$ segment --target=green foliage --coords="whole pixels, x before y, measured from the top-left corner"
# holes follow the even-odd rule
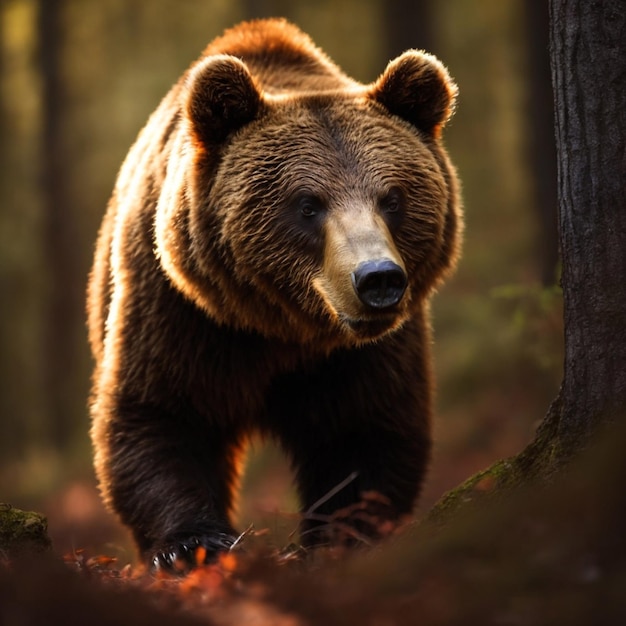
[[[527,357],[531,363],[551,377],[560,370],[562,346],[561,335],[563,314],[562,307],[562,291],[559,286],[543,287],[536,285],[511,284],[491,289],[491,296],[503,310],[502,317],[510,319],[511,341],[519,346],[522,356]]]

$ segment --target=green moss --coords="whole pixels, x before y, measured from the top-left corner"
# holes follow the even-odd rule
[[[13,508],[11,505],[0,503],[0,552],[9,555],[25,551],[32,552],[39,552],[48,550],[52,545],[47,533],[47,521],[44,515],[34,512],[28,512]]]
[[[428,513],[424,521],[427,524],[441,525],[449,523],[458,513],[463,507],[474,507],[488,497],[493,497],[506,487],[508,488],[523,481],[523,477],[518,474],[515,459],[504,459],[470,477],[457,487],[444,494]]]
[[[488,468],[477,473],[466,480],[462,484],[443,495],[425,517],[424,524],[428,526],[442,526],[448,524],[463,510],[476,508],[478,504],[489,500],[501,498],[513,490],[531,486],[535,479],[545,483],[559,470],[572,460],[584,447],[585,437],[578,437],[579,441],[565,441],[560,430],[560,422],[562,415],[562,404],[560,393],[550,407],[547,414],[537,432],[534,440],[521,452],[516,456],[498,461]]]

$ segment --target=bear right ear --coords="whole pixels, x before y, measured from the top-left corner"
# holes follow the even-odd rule
[[[434,56],[421,51],[409,50],[390,62],[382,75],[374,84],[369,95],[386,108],[389,112],[402,118],[417,128],[435,137],[439,136],[441,130],[453,113],[457,92],[457,88],[443,64]]]
[[[227,55],[217,55],[206,58],[191,70],[187,80],[188,96],[186,111],[196,137],[207,146],[215,146],[221,144],[229,135],[255,119],[259,111],[262,98],[246,65],[235,57]]]

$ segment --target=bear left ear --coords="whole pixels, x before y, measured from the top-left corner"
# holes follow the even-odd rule
[[[369,96],[385,107],[391,113],[404,119],[419,129],[437,138],[443,127],[453,113],[457,92],[457,88],[443,64],[434,56],[421,51],[409,50],[390,62],[382,76],[374,84]]]
[[[206,58],[192,69],[187,80],[188,97],[186,111],[194,132],[199,140],[207,146],[215,146],[220,144],[231,134],[253,120],[259,112],[262,97],[246,65],[236,57],[225,55],[217,55]]]

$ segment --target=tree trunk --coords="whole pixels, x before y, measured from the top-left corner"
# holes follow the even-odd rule
[[[550,0],[551,58],[556,130],[560,244],[563,264],[562,281],[564,304],[565,350],[564,376],[560,391],[539,428],[535,440],[516,457],[502,461],[474,476],[445,496],[429,513],[429,520],[440,523],[456,515],[459,509],[484,495],[484,484],[490,485],[488,491],[500,492],[525,483],[533,477],[544,478],[560,468],[588,445],[591,439],[617,420],[626,421],[626,2],[622,0],[591,2],[584,0]]]
[[[511,467],[523,470],[523,475],[546,473],[559,466],[587,445],[591,437],[619,418],[626,419],[626,1],[606,0],[602,3],[583,0],[550,0],[550,35],[552,78],[554,94],[557,155],[559,235],[561,252],[565,343],[564,376],[560,391],[539,428],[536,438],[516,459]]]
[[[39,64],[42,80],[42,107],[41,180],[44,221],[43,235],[47,272],[47,305],[44,320],[45,389],[49,415],[49,432],[51,442],[59,448],[65,447],[72,436],[72,426],[76,411],[75,380],[79,374],[77,364],[77,331],[83,328],[83,287],[85,281],[77,266],[76,256],[79,240],[72,216],[70,196],[68,190],[68,168],[70,161],[66,155],[63,121],[65,102],[61,57],[62,38],[62,0],[40,0],[38,18]]]
[[[244,15],[246,19],[251,19],[271,17],[283,17],[290,19],[293,13],[293,4],[288,0],[244,0],[243,5]]]
[[[556,151],[554,133],[553,94],[551,82],[549,47],[549,12],[547,2],[530,1],[525,3],[523,7],[526,25],[529,72],[528,114],[529,122],[528,157],[534,186],[534,208],[538,219],[537,256],[543,286],[553,286],[557,278],[557,268],[559,259],[557,225],[557,184]]]
[[[404,51],[410,48],[424,49],[429,52],[437,54],[435,47],[433,7],[431,0],[388,0],[383,3],[383,22],[386,44],[384,52],[387,59],[393,59]]]
[[[511,467],[523,470],[523,475],[544,474],[558,467],[586,446],[591,438],[617,419],[626,419],[626,2],[622,0],[591,2],[584,0],[550,0],[550,35],[552,78],[554,94],[557,155],[559,235],[561,252],[565,343],[564,376],[560,391],[539,428],[536,438],[515,460]]]
[[[618,0],[591,3],[584,0],[550,0],[552,73],[555,99],[559,198],[559,221],[563,266],[562,282],[564,299],[565,345],[565,366],[556,434],[563,450],[581,443],[601,425],[626,412],[626,2]]]

